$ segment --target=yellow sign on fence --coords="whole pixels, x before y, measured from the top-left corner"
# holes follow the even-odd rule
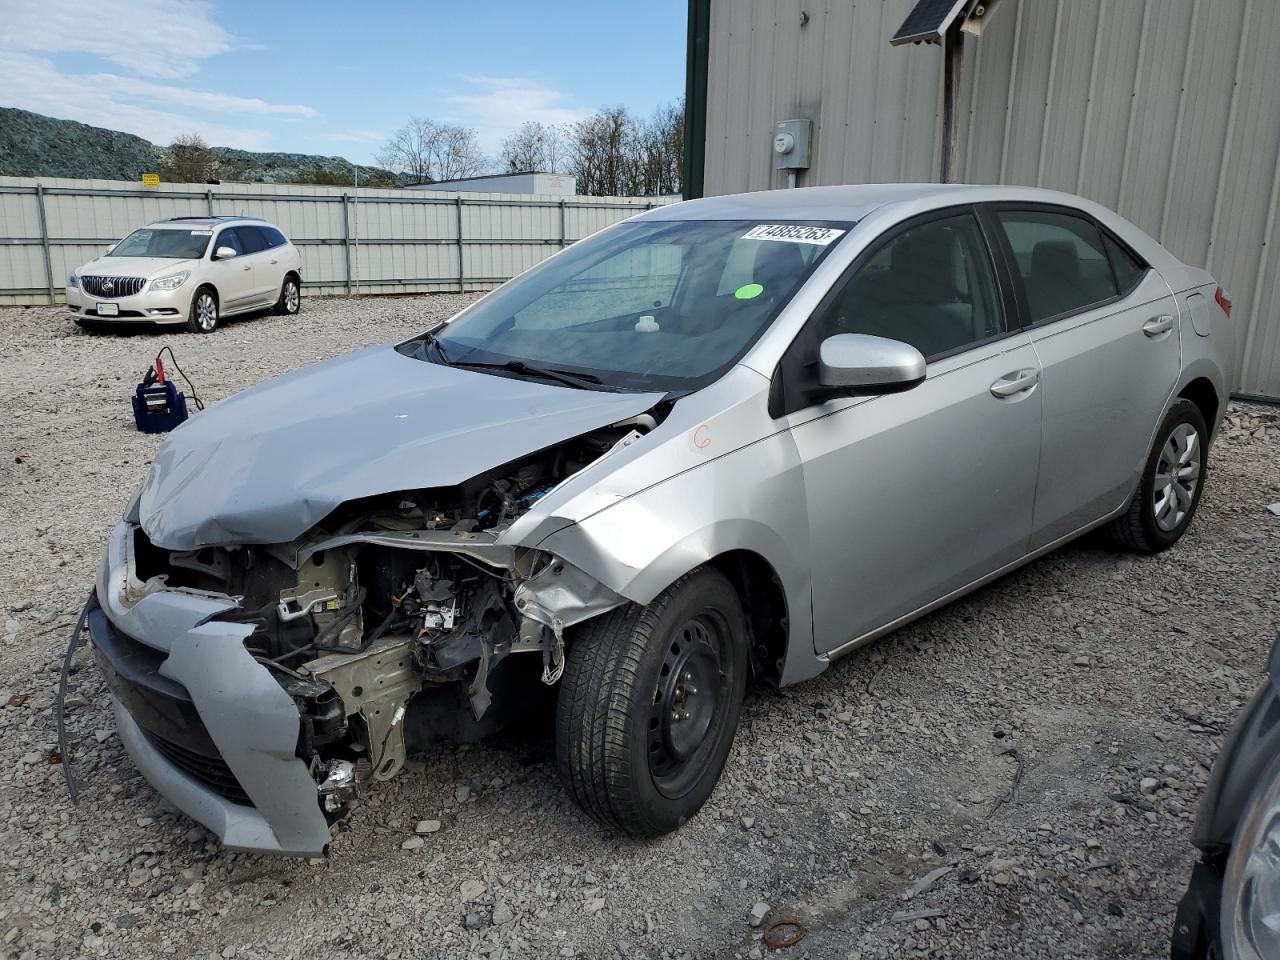
[[[158,174],[152,173],[143,173],[141,177],[142,184],[147,187],[158,187],[160,184],[160,178]]]

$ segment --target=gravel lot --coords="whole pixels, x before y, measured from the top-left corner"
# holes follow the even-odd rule
[[[460,308],[466,297],[308,301],[300,319],[262,318],[234,323],[216,334],[84,335],[56,309],[0,309],[0,583],[0,933],[2,957],[762,957],[763,948],[747,917],[758,900],[805,922],[808,935],[778,957],[1165,957],[1172,914],[1192,859],[1186,836],[1221,734],[1261,676],[1269,639],[1280,623],[1280,520],[1265,509],[1280,497],[1280,409],[1235,405],[1216,451],[1199,518],[1179,547],[1158,557],[1136,559],[1087,542],[1069,547],[840,662],[818,680],[779,693],[753,690],[724,780],[705,811],[675,836],[641,844],[606,834],[576,813],[555,778],[549,726],[432,756],[374,792],[346,823],[326,864],[221,853],[208,833],[171,809],[136,773],[115,735],[99,677],[82,650],[70,688],[69,734],[83,799],[73,808],[55,763],[52,705],[65,638],[97,568],[101,543],[160,442],[133,430],[127,399],[152,355],[167,342],[209,402],[277,373],[365,344],[403,337]],[[940,868],[951,868],[907,902],[905,892]]]

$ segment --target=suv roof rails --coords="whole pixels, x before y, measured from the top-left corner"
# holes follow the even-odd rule
[[[243,215],[219,215],[215,216],[199,215],[188,215],[186,216],[178,216],[160,219],[152,222],[156,223],[194,221],[227,221],[231,220],[244,221],[266,221],[263,217]]]

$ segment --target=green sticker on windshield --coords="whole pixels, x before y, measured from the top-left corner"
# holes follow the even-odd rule
[[[740,300],[748,300],[756,298],[763,293],[764,289],[762,285],[758,283],[748,283],[738,288],[735,292],[735,297]]]

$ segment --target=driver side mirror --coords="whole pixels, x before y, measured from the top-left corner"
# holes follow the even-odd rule
[[[231,259],[237,256],[237,252],[233,248],[226,246],[221,246],[216,249],[214,255],[214,259],[218,260]]]
[[[112,253],[116,248],[118,244],[116,243],[112,243],[105,249],[104,255],[108,255]]]
[[[916,386],[924,380],[926,373],[926,360],[917,348],[901,341],[864,334],[837,334],[823,340],[819,348],[818,371],[819,392],[824,395],[839,396],[875,395],[905,391]]]

